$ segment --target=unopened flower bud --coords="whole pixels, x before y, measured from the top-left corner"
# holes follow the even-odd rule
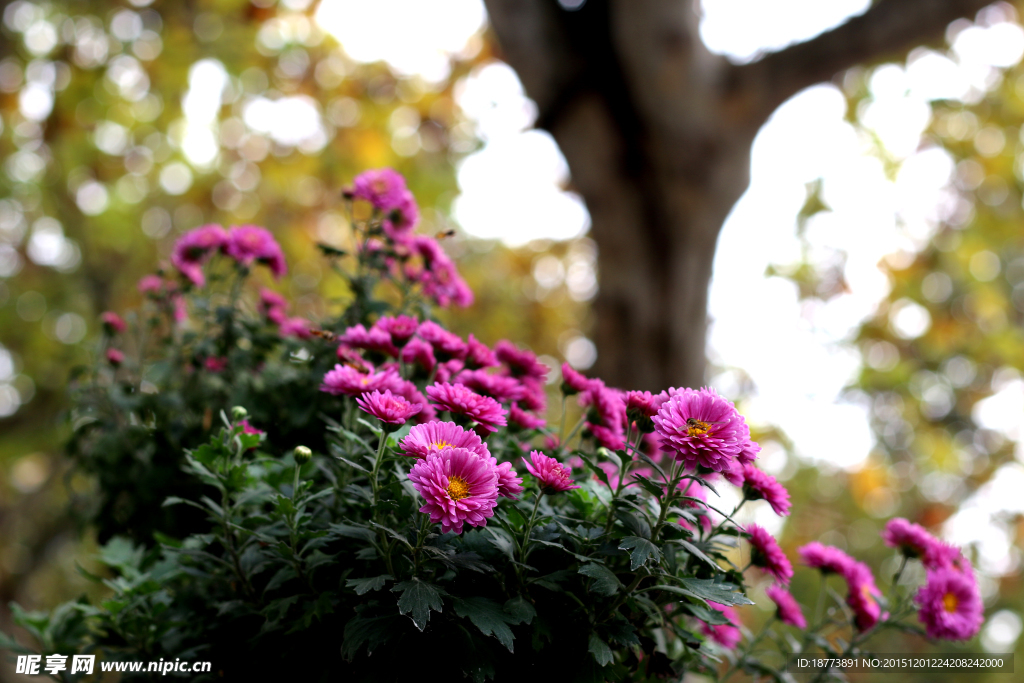
[[[312,452],[308,447],[302,446],[298,446],[293,450],[293,454],[296,464],[303,465],[310,461],[312,457]]]
[[[248,412],[244,407],[240,406],[236,406],[232,408],[231,413],[233,420],[238,421],[244,419],[248,416]]]

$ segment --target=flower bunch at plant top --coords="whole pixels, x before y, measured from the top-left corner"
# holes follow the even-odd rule
[[[47,616],[15,614],[48,651],[97,652],[102,659],[167,659],[200,652],[219,667],[208,680],[293,677],[298,660],[311,680],[396,681],[422,677],[423,665],[444,652],[446,677],[509,681],[531,676],[578,681],[655,681],[693,673],[725,680],[739,672],[786,681],[782,662],[797,653],[842,657],[858,654],[882,630],[920,631],[933,639],[962,640],[976,635],[983,606],[970,563],[960,551],[905,520],[891,520],[884,540],[902,553],[900,567],[883,592],[870,565],[814,540],[799,547],[797,564],[764,524],[738,522],[740,510],[758,505],[765,516],[799,516],[784,485],[758,465],[760,449],[736,405],[710,388],[670,387],[661,392],[620,390],[563,364],[559,378],[532,352],[503,339],[492,344],[454,334],[432,319],[429,304],[467,303],[472,297],[435,240],[415,233],[419,211],[401,176],[387,169],[361,174],[345,194],[353,209],[355,254],[324,248],[351,293],[343,308],[294,310],[287,297],[257,280],[264,264],[272,277],[287,272],[278,243],[262,228],[205,226],[182,236],[171,254],[175,272],[159,272],[139,284],[147,299],[140,313],[103,316],[104,333],[94,374],[77,393],[72,452],[99,481],[100,560],[114,576],[100,604],[63,606]],[[757,613],[748,609],[762,586],[773,615],[752,635]],[[926,570],[922,586],[904,586],[904,567],[919,560]],[[811,612],[799,600],[820,585],[820,597]],[[822,575],[808,591],[810,567]],[[841,675],[823,668],[816,682]]]

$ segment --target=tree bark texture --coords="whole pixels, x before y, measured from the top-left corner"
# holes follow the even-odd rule
[[[726,216],[748,186],[750,150],[755,134],[776,107],[795,93],[858,63],[900,56],[918,45],[941,41],[947,24],[989,5],[989,0],[879,0],[867,12],[824,34],[745,65],[735,65],[707,50],[698,37],[698,5],[690,0],[589,0],[574,12],[563,9],[556,0],[484,0],[504,58],[517,72],[529,96],[539,105],[537,126],[551,132],[569,163],[574,188],[584,197],[592,219],[591,235],[598,244],[599,293],[595,302],[597,361],[595,373],[611,385],[631,389],[660,390],[668,386],[701,386],[705,381],[706,302],[717,238]]]

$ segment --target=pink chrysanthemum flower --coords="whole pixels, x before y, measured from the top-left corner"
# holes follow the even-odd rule
[[[751,465],[743,465],[743,488],[745,496],[750,500],[757,500],[762,499],[766,500],[779,517],[788,515],[791,507],[789,492],[773,477]]]
[[[497,401],[492,398],[479,395],[460,383],[452,384],[437,382],[433,386],[427,387],[426,392],[430,399],[444,410],[456,415],[464,416],[478,423],[483,430],[490,432],[496,431],[499,426],[507,425],[506,412]]]
[[[372,367],[368,368],[368,372],[362,372],[350,366],[338,364],[330,371],[325,374],[321,387],[321,391],[337,395],[342,394],[353,396],[357,396],[367,392],[392,388],[399,379],[393,371],[374,372]]]
[[[109,364],[115,368],[120,366],[123,362],[125,357],[121,350],[114,348],[108,348],[105,353],[105,356]]]
[[[482,395],[489,396],[500,402],[516,401],[522,398],[525,393],[523,386],[516,378],[508,376],[490,374],[484,369],[464,370],[457,375],[456,381]]]
[[[774,585],[766,589],[766,595],[777,605],[777,617],[784,623],[802,629],[807,628],[807,623],[800,606],[792,595],[784,588],[778,585]]]
[[[581,487],[575,484],[572,478],[570,469],[555,459],[537,451],[532,451],[530,455],[530,461],[523,459],[527,469],[530,474],[537,478],[541,490],[546,493],[557,493]]]
[[[522,409],[517,403],[513,402],[510,406],[509,411],[509,420],[514,424],[522,429],[529,430],[534,430],[543,428],[547,423],[543,418]]]
[[[219,373],[226,369],[228,365],[228,361],[227,357],[207,357],[204,362],[204,367],[208,372]]]
[[[452,359],[438,364],[435,374],[435,378],[437,382],[446,383],[454,383],[454,377],[464,369],[464,361],[457,359]]]
[[[893,518],[888,522],[882,535],[883,540],[889,547],[897,548],[906,556],[912,558],[920,558],[933,553],[932,548],[938,541],[926,529],[903,518]]]
[[[403,243],[407,241],[419,221],[419,210],[414,197],[411,192],[406,191],[396,203],[386,209],[382,227],[386,235],[393,241],[397,243]]]
[[[435,421],[411,427],[409,434],[400,443],[400,447],[406,455],[420,459],[425,458],[432,453],[438,452],[447,448],[461,448],[470,450],[484,457],[491,457],[488,448],[481,440],[479,435],[452,422]]]
[[[242,265],[248,267],[255,262],[265,263],[275,277],[279,278],[285,274],[287,270],[282,250],[270,232],[261,227],[251,225],[231,226],[228,243],[225,248],[226,253]]]
[[[621,397],[626,407],[627,415],[633,416],[633,419],[637,419],[636,416],[641,416],[649,418],[653,418],[660,410],[660,406],[654,395],[647,391],[628,391]]]
[[[700,467],[719,472],[728,469],[731,463],[738,459],[749,441],[749,429],[731,402],[721,397],[711,387],[698,390],[684,389],[667,399],[653,418],[656,432],[663,438],[663,447],[674,453],[676,458],[692,469]]]
[[[401,379],[397,374],[395,380],[391,384],[389,388],[395,395],[401,396],[414,405],[420,407],[420,411],[415,416],[417,423],[426,423],[436,420],[436,411],[425,396],[419,390],[415,383],[411,381]]]
[[[515,499],[523,492],[522,480],[512,467],[512,463],[508,462],[504,462],[496,465],[496,470],[498,477],[498,491],[500,496]]]
[[[400,354],[398,348],[394,345],[390,334],[381,328],[371,327],[368,331],[361,323],[348,328],[339,338],[340,342],[352,348],[360,348],[381,353],[390,356],[396,357]]]
[[[381,318],[375,323],[374,327],[382,330],[389,334],[393,343],[397,346],[401,346],[411,339],[418,329],[419,323],[415,318],[405,315],[400,315],[395,317],[386,316]]]
[[[566,396],[570,396],[585,391],[589,388],[591,380],[575,370],[567,363],[563,363],[561,367],[562,382],[561,389]]]
[[[419,256],[422,261],[422,267],[410,263],[406,265],[405,271],[408,278],[422,285],[424,295],[432,299],[440,306],[445,307],[453,303],[463,307],[471,305],[473,301],[473,294],[459,274],[454,264],[448,257],[438,242],[431,237],[424,235],[413,235],[408,242],[411,254]]]
[[[971,580],[961,573],[949,568],[929,571],[927,583],[919,590],[914,600],[920,607],[918,614],[920,621],[924,624],[929,637],[950,640],[966,640],[971,638],[978,632],[983,621],[983,605],[977,585]]]
[[[404,347],[401,352],[401,358],[404,363],[409,364],[415,364],[420,366],[428,373],[432,372],[437,365],[437,361],[434,355],[433,348],[429,343],[417,338],[412,338]]]
[[[856,562],[854,559],[841,550],[832,546],[827,546],[815,541],[800,547],[797,551],[806,566],[819,569],[824,573],[836,573],[845,576]]]
[[[421,406],[412,404],[404,398],[393,394],[389,389],[382,392],[378,391],[368,392],[357,398],[356,402],[360,409],[387,424],[398,425],[404,424],[408,418],[421,411]]]
[[[225,249],[229,240],[227,232],[220,225],[205,225],[187,232],[175,243],[171,256],[171,264],[196,286],[200,287],[205,284],[205,277],[202,270],[202,265],[214,251]]]
[[[397,206],[402,202],[407,191],[406,183],[402,175],[390,168],[380,168],[365,171],[354,178],[351,192],[354,197],[368,202],[382,211],[387,211]]]
[[[849,590],[846,601],[854,613],[855,617],[855,625],[859,631],[866,631],[874,627],[881,616],[881,607],[877,599],[881,594],[875,583],[870,568],[864,563],[854,561],[846,570],[843,575],[848,585]]]
[[[973,569],[970,562],[964,555],[961,549],[954,545],[935,539],[931,546],[927,549],[921,560],[926,569],[930,570],[947,569],[952,569],[964,575],[972,581],[974,581]]]
[[[151,274],[141,277],[137,284],[137,290],[143,294],[159,294],[164,290],[165,286],[164,279],[157,275]]]
[[[773,576],[782,584],[788,584],[793,574],[792,565],[774,538],[762,527],[752,523],[746,530],[750,535],[751,551],[751,561],[753,565],[763,569],[767,573]]]
[[[476,369],[497,366],[499,363],[495,354],[490,348],[478,340],[471,332],[467,338],[466,343],[467,351],[465,359],[467,366],[472,369]]]
[[[292,317],[286,319],[280,324],[279,331],[282,337],[294,337],[300,339],[308,339],[312,337],[312,323],[304,318],[298,317]]]
[[[473,526],[485,526],[487,518],[491,517],[499,494],[496,467],[486,458],[465,448],[447,448],[416,462],[407,477],[426,502],[419,511],[429,515],[433,523],[441,523],[443,533],[453,531],[458,534],[462,533],[464,523]]]
[[[278,293],[263,287],[260,291],[260,299],[259,310],[267,319],[279,326],[287,320],[287,310],[289,305],[285,297]]]
[[[445,361],[453,358],[464,359],[468,348],[459,336],[445,329],[433,321],[422,322],[417,331],[417,335],[432,346],[437,356]]]
[[[730,624],[718,625],[712,625],[702,622],[702,632],[720,645],[728,649],[733,649],[738,645],[742,637],[740,630],[737,626],[740,622],[738,612],[732,607],[720,604],[709,600],[707,604],[714,609],[720,612],[729,620]]]
[[[108,335],[112,335],[116,333],[123,333],[127,327],[125,322],[118,314],[111,311],[108,311],[101,314],[100,318],[103,326]]]
[[[508,367],[511,375],[515,377],[530,377],[541,382],[545,381],[549,370],[547,366],[539,361],[534,353],[527,349],[519,349],[512,342],[505,340],[500,340],[494,347],[495,356]]]
[[[618,450],[625,448],[625,437],[624,432],[614,429],[610,429],[602,425],[586,422],[585,427],[601,446],[611,450]]]

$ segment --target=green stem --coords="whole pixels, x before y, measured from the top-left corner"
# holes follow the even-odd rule
[[[746,659],[753,651],[754,647],[761,641],[768,632],[777,617],[773,615],[767,621],[757,636],[752,640],[748,644],[742,653],[738,655],[734,663],[730,666],[719,680],[719,683],[724,683],[734,673],[735,673]]]
[[[747,500],[745,497],[736,506],[728,516],[716,525],[708,535],[707,537],[709,540],[715,537],[727,521],[731,521],[735,524],[734,518],[737,513],[743,506]]]
[[[520,549],[520,563],[525,564],[530,539],[540,502],[544,495],[543,491],[539,491],[524,535],[524,540]]]
[[[818,598],[815,609],[814,619],[813,622],[815,630],[821,625],[822,614],[827,590],[827,575],[823,574],[822,573]]]

